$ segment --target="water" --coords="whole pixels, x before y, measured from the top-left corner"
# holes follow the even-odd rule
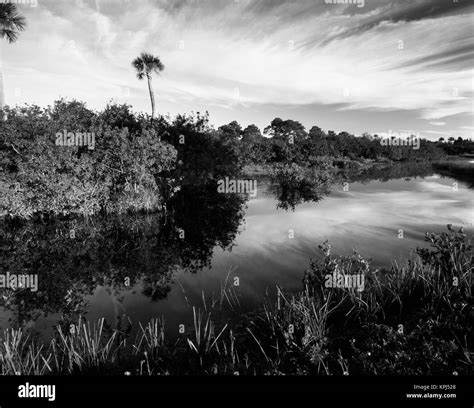
[[[4,249],[1,264],[3,270],[18,273],[39,273],[40,290],[36,293],[0,291],[0,328],[22,325],[47,338],[55,324],[74,321],[81,314],[92,320],[103,316],[112,327],[126,327],[129,323],[146,322],[157,316],[164,316],[168,333],[172,336],[177,333],[178,325],[191,323],[191,305],[203,306],[203,295],[207,304],[220,293],[223,284],[232,287],[240,302],[239,311],[249,311],[261,305],[264,294],[274,295],[278,285],[288,291],[301,290],[303,274],[311,259],[320,256],[317,246],[327,240],[331,243],[333,253],[349,255],[355,248],[363,257],[371,258],[375,267],[389,267],[393,260],[399,261],[409,256],[415,247],[424,245],[424,232],[444,232],[447,224],[463,226],[468,234],[473,232],[474,193],[468,185],[449,177],[443,177],[429,169],[421,172],[405,169],[402,173],[382,170],[340,181],[331,188],[330,194],[315,201],[294,200],[290,203],[282,202],[282,197],[286,197],[270,179],[259,178],[257,197],[249,200],[236,196],[229,196],[197,188],[183,189],[170,205],[170,212],[166,218],[155,216],[140,216],[88,221],[68,220],[40,224],[28,223],[18,226],[3,226],[2,245]],[[236,314],[226,311],[220,318],[226,319]],[[71,239],[68,232],[75,230],[75,238]]]

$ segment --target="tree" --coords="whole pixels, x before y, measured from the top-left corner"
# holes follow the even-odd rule
[[[303,146],[303,142],[307,139],[307,133],[303,125],[299,122],[291,120],[283,120],[279,118],[275,118],[268,127],[264,128],[264,134],[271,138],[272,145],[272,149],[274,156],[274,160],[278,162],[301,162],[304,158],[303,152],[301,150]]]
[[[247,164],[262,164],[268,161],[271,161],[272,154],[271,149],[270,139],[263,137],[263,136],[260,130],[256,125],[253,124],[246,127],[242,132],[242,139],[240,140],[242,160]]]
[[[306,141],[306,145],[304,150],[307,152],[307,160],[310,161],[313,157],[329,155],[330,151],[326,135],[322,129],[317,126],[313,126],[310,130]]]
[[[20,32],[24,30],[26,26],[26,21],[24,17],[19,14],[16,5],[12,3],[0,3],[0,38],[5,38],[10,44],[16,41]],[[0,110],[2,110],[5,104],[4,90],[3,85],[3,76],[0,70]]]
[[[263,137],[261,133],[259,128],[254,124],[251,124],[244,129],[242,133],[242,142],[245,143],[254,143],[259,142],[261,141]]]
[[[157,57],[147,53],[143,53],[133,61],[132,66],[137,70],[137,78],[140,80],[147,78],[149,91],[151,102],[152,110],[152,114],[151,116],[153,120],[155,110],[155,102],[154,93],[152,87],[152,73],[155,72],[159,73],[164,70],[164,66],[160,59]]]
[[[222,126],[218,129],[221,133],[225,141],[226,140],[235,140],[233,141],[239,140],[242,132],[242,129],[240,125],[237,121],[233,121],[228,124]]]

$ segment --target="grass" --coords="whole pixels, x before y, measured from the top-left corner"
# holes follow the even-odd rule
[[[2,375],[40,375],[49,374],[52,370],[50,366],[52,355],[51,353],[44,353],[44,347],[35,345],[34,343],[29,342],[29,338],[25,336],[22,329],[10,329],[5,330],[2,343],[0,345],[0,365]]]
[[[66,372],[70,374],[83,371],[84,369],[93,370],[99,370],[103,367],[114,364],[117,354],[123,343],[118,341],[118,332],[114,330],[109,337],[105,337],[104,326],[104,319],[100,318],[97,323],[91,326],[90,322],[82,322],[80,318],[77,324],[70,324],[68,334],[64,333],[60,326],[57,327],[58,339],[51,342],[51,347],[54,357],[55,367],[55,371],[60,372]]]
[[[40,344],[25,336],[22,329],[5,330],[0,346],[0,370],[3,375],[28,374],[40,375],[53,374],[125,373],[136,375],[253,375],[257,374],[272,375],[367,375],[474,374],[473,252],[467,235],[448,226],[448,231],[441,234],[425,234],[431,248],[417,249],[417,254],[402,264],[394,263],[389,270],[374,269],[366,259],[355,253],[349,256],[334,256],[328,244],[320,246],[321,256],[312,261],[304,276],[303,289],[298,293],[288,294],[278,287],[276,299],[265,298],[261,309],[248,314],[239,314],[240,302],[235,289],[230,285],[228,276],[218,296],[208,300],[203,293],[202,307],[190,306],[193,324],[175,340],[167,340],[164,319],[155,318],[145,325],[139,324],[138,337],[133,341],[116,330],[107,328],[103,318],[94,325],[81,320],[65,329],[58,326],[55,338],[48,344]],[[364,291],[358,291],[353,288],[332,288],[325,285],[325,277],[335,271],[343,275],[363,274],[365,279]],[[224,308],[239,317],[220,324],[216,318]]]

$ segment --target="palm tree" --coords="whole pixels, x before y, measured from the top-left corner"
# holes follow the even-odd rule
[[[148,81],[148,85],[151,102],[152,110],[152,114],[151,116],[153,120],[155,110],[155,100],[151,82],[152,78],[152,73],[155,72],[159,73],[164,70],[164,66],[159,58],[147,53],[143,53],[132,62],[132,66],[137,70],[137,77],[140,81],[146,76]]]
[[[24,17],[18,13],[16,5],[12,3],[0,3],[0,38],[5,38],[10,44],[16,41],[20,32],[24,30],[26,26],[26,21]],[[4,90],[3,85],[3,76],[0,70],[0,110],[2,110],[5,104]]]

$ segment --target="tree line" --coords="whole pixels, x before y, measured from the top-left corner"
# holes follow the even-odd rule
[[[338,133],[331,130],[327,132],[314,125],[308,132],[300,122],[276,118],[262,131],[255,125],[250,125],[243,129],[238,122],[234,121],[218,128],[219,133],[224,139],[234,143],[246,164],[279,163],[296,163],[302,165],[310,166],[317,162],[322,157],[329,157],[334,159],[337,164],[338,159],[353,160],[363,159],[372,160],[388,159],[394,161],[426,161],[437,160],[448,154],[459,154],[474,153],[474,142],[469,140],[456,141],[455,144],[435,142],[420,138],[417,148],[410,145],[397,145],[393,143],[386,143],[381,136],[365,133],[361,136],[356,136],[345,131]],[[396,138],[392,136],[392,141]]]

